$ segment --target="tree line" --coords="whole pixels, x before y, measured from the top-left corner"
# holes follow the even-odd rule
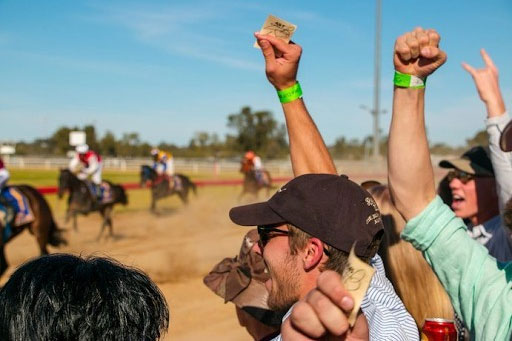
[[[199,131],[194,134],[186,145],[180,146],[170,142],[162,141],[156,146],[142,140],[137,132],[123,133],[119,138],[112,131],[107,131],[100,137],[93,125],[66,127],[60,127],[48,138],[38,138],[30,142],[20,141],[16,142],[16,155],[45,155],[64,156],[73,148],[69,145],[69,132],[80,130],[86,133],[86,140],[91,149],[98,151],[101,155],[111,157],[145,157],[149,155],[152,148],[156,147],[172,152],[175,157],[216,157],[223,158],[238,157],[248,150],[253,150],[266,159],[270,159],[287,157],[289,152],[285,126],[281,123],[277,122],[270,111],[254,111],[246,105],[237,113],[227,115],[227,126],[230,132],[222,138],[218,134],[205,131]],[[340,136],[329,148],[334,158],[338,158],[359,160],[370,156],[373,144],[373,136],[368,136],[362,139],[348,139]],[[467,148],[476,145],[488,145],[487,131],[483,130],[478,132],[471,138],[466,140],[466,146],[454,147],[443,143],[431,144],[431,153],[444,155],[448,154],[459,155]],[[380,140],[380,151],[383,156],[387,154],[387,135]]]

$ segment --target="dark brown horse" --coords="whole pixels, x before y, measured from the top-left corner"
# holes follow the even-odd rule
[[[191,189],[197,196],[197,186],[186,176],[182,174],[176,174],[173,176],[177,177],[180,182],[180,188],[176,189],[171,187],[169,183],[169,178],[166,176],[159,176],[154,169],[147,165],[142,165],[140,173],[140,184],[142,188],[149,182],[151,189],[151,201],[150,210],[155,213],[156,207],[156,201],[165,197],[177,194],[185,206],[188,202],[188,197]]]
[[[107,203],[98,203],[89,186],[86,182],[79,179],[72,172],[67,169],[61,169],[59,179],[58,196],[60,200],[63,196],[66,189],[69,194],[68,201],[68,205],[66,217],[66,223],[73,217],[73,226],[75,231],[77,231],[77,215],[80,214],[86,215],[97,210],[101,215],[103,220],[100,232],[97,237],[97,241],[100,239],[106,227],[109,226],[109,236],[113,236],[112,210],[115,204],[119,203],[126,205],[128,201],[125,190],[122,186],[116,185],[108,182],[111,192],[112,200]]]
[[[271,189],[273,189],[272,183],[272,179],[270,173],[266,170],[261,170],[263,179],[263,181],[258,181],[256,173],[251,164],[248,160],[242,161],[240,171],[244,176],[243,188],[242,191],[238,197],[238,200],[241,200],[243,196],[247,193],[257,197],[260,189],[266,188],[268,197]]]
[[[29,229],[30,233],[34,235],[39,247],[41,256],[42,255],[48,254],[47,244],[49,244],[56,247],[67,243],[66,242],[61,235],[61,231],[56,225],[50,208],[44,197],[34,188],[28,185],[17,185],[13,186],[9,186],[15,188],[27,198],[30,208],[34,216],[34,220],[30,223],[15,227],[13,227],[13,232],[7,241],[8,242],[21,233],[25,228]],[[3,238],[0,238],[0,277],[4,272],[8,266],[4,251],[4,246]],[[0,225],[1,229],[3,233],[3,226]]]

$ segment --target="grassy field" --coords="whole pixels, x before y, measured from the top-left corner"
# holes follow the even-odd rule
[[[56,186],[59,174],[59,170],[53,169],[48,170],[44,169],[10,169],[11,176],[10,183],[13,184],[20,184],[22,183],[29,184],[36,187],[43,186]],[[103,178],[114,183],[135,183],[139,181],[139,171],[127,171],[105,170],[103,172]],[[217,176],[210,173],[184,174],[195,180],[210,179],[230,179],[241,178],[240,173],[236,172],[230,173],[223,173]]]
[[[11,176],[9,184],[28,184],[35,187],[48,186],[57,186],[58,170],[32,169],[10,169]],[[129,202],[127,206],[117,205],[116,212],[133,212],[148,209],[150,204],[150,193],[149,189],[128,190],[128,196]],[[139,173],[135,171],[121,171],[105,170],[103,173],[103,178],[114,183],[135,183],[139,182]],[[59,200],[56,195],[51,194],[45,196],[55,214],[63,214],[67,205],[65,199]],[[191,176],[192,180],[215,179],[232,179],[241,178],[240,173],[223,173],[216,177],[209,173],[199,173]],[[183,206],[177,195],[158,200],[157,207],[163,207],[167,209],[176,209]],[[198,191],[200,194],[203,189],[199,187]],[[190,198],[193,200],[193,193]]]

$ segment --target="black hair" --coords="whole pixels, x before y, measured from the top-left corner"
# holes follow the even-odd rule
[[[53,254],[29,261],[16,270],[4,287],[0,291],[0,340],[11,341],[39,340],[43,341],[50,340],[158,340],[167,330],[169,323],[169,310],[163,294],[147,275],[139,270],[125,266],[114,260],[102,257],[90,257],[86,258],[63,254]]]

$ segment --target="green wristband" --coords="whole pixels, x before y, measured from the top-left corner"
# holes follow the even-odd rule
[[[294,84],[294,85],[288,88],[281,90],[277,91],[278,96],[281,103],[288,103],[302,97],[302,90],[298,81]]]
[[[393,83],[398,87],[406,88],[421,89],[425,88],[426,82],[426,78],[423,79],[413,75],[405,74],[395,71]]]

